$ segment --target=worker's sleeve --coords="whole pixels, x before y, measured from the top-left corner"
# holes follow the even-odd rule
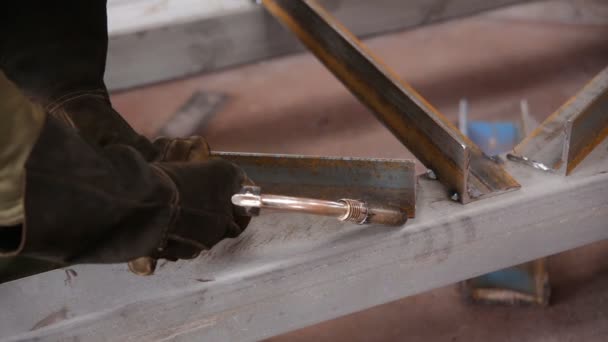
[[[38,137],[45,119],[44,112],[38,107],[30,104],[13,84],[6,77],[0,70],[0,255],[13,255],[18,251],[21,239],[21,226],[24,216],[23,202],[25,173],[25,163]]]

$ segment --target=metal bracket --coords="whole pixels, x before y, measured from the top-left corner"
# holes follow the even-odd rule
[[[315,1],[263,0],[266,9],[294,33],[311,52],[363,103],[369,107],[383,124],[426,166],[434,171],[438,178],[460,202],[466,203],[488,196],[519,188],[519,184],[499,165],[489,158],[472,142],[460,133],[454,125],[440,113],[410,86],[401,80],[376,57],[349,31]]]
[[[550,116],[535,130],[517,146],[513,149],[513,153],[508,156],[511,160],[518,161],[538,169],[565,175],[569,175],[589,154],[598,145],[608,136],[608,67],[595,77],[576,95]]]
[[[231,161],[240,166],[255,183],[262,188],[264,192],[288,196],[313,198],[331,201],[342,198],[349,198],[364,201],[372,207],[383,207],[396,208],[407,213],[410,218],[415,216],[416,191],[415,162],[411,160],[347,158],[321,157],[290,155],[250,154],[223,152],[213,152],[213,155]]]

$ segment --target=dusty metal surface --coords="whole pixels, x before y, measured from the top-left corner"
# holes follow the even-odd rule
[[[515,148],[510,158],[543,171],[550,171],[568,175],[590,154],[592,150],[608,136],[608,68],[606,68],[588,83],[581,91],[549,117]]]
[[[522,185],[523,189],[462,206],[445,198],[443,187],[438,182],[420,179],[417,217],[400,229],[370,229],[363,226],[337,223],[334,219],[296,215],[285,221],[280,215],[260,216],[239,238],[225,241],[197,260],[162,264],[153,277],[137,277],[130,273],[125,265],[80,265],[71,268],[70,277],[67,270],[58,270],[0,285],[0,307],[9,309],[0,310],[0,341],[48,341],[67,340],[98,341],[255,341],[496,270],[607,238],[608,202],[608,173],[596,172],[586,175],[576,172],[568,178],[536,171],[517,163],[506,162],[506,167]]]
[[[455,126],[451,123],[407,84],[403,82],[378,59],[351,33],[317,3],[312,1],[264,0],[264,4],[269,11],[295,34],[327,67],[356,96],[375,113],[377,117],[424,165],[433,170],[443,184],[447,186],[450,193],[456,192],[460,201],[465,203],[490,195],[500,193],[518,188],[519,184],[504,171],[502,167],[484,155],[478,147],[459,132]]]
[[[284,155],[256,154],[245,154],[222,152],[213,152],[217,156],[229,160],[241,166],[252,180],[261,187],[264,193],[285,195],[289,196],[315,198],[331,201],[343,198],[350,198],[365,201],[371,207],[394,207],[408,213],[409,218],[415,216],[416,189],[415,164],[412,160],[380,159],[342,158]]]

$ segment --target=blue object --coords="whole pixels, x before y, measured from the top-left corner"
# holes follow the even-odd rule
[[[489,289],[494,288],[498,289],[505,288],[511,290],[529,294],[534,294],[536,290],[536,285],[535,280],[528,272],[527,268],[511,267],[509,268],[482,275],[472,280],[471,284],[478,288],[485,288]]]
[[[520,139],[519,126],[511,122],[490,122],[474,121],[467,124],[467,132],[471,140],[475,143],[488,155],[493,156],[509,151],[519,142]]]

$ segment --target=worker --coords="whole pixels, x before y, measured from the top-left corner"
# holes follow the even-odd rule
[[[140,274],[152,274],[157,259],[177,260],[194,258],[223,239],[238,236],[247,226],[250,219],[237,213],[230,199],[248,179],[239,167],[227,161],[210,158],[207,143],[200,137],[177,139],[160,138],[153,142],[136,133],[112,107],[103,79],[108,42],[106,12],[106,0],[73,0],[51,1],[21,0],[3,4],[0,18],[0,259],[24,256],[63,265],[82,263],[108,263],[129,262],[133,271]]]

